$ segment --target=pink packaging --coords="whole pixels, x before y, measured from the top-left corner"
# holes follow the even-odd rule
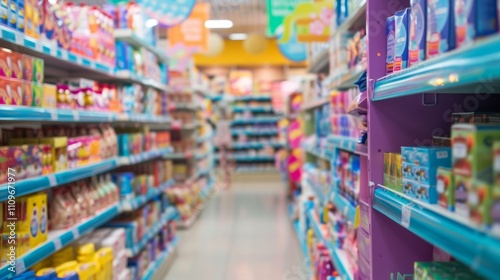
[[[16,105],[20,106],[23,105],[23,101],[24,91],[23,82],[19,80],[10,80],[11,94],[11,105]]]
[[[0,77],[0,105],[11,105],[12,100],[11,99],[11,86],[9,80],[3,77]]]

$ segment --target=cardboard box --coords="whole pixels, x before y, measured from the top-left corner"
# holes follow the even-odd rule
[[[498,17],[496,7],[496,0],[455,0],[454,10],[456,37],[456,43],[457,47],[462,47],[470,44],[478,37],[490,35],[498,31]]]
[[[32,90],[32,106],[35,107],[41,107],[42,103],[43,93],[43,88],[41,84],[33,83],[31,84]]]
[[[21,80],[23,79],[23,55],[19,53],[12,51],[14,52],[10,53],[11,57],[11,78]]]
[[[386,68],[386,73],[389,74],[393,73],[394,69],[395,46],[396,43],[395,20],[394,16],[392,16],[387,18],[386,23],[386,29],[387,47]]]
[[[0,105],[11,105],[12,101],[11,94],[11,87],[10,82],[7,78],[3,77],[0,77]]]
[[[25,94],[24,92],[25,88],[22,80],[12,80],[10,81],[11,91],[11,105],[16,105],[20,106],[23,105],[23,99]]]
[[[455,32],[453,0],[427,0],[427,27],[426,50],[426,59],[441,55],[455,48]]]
[[[43,84],[43,92],[42,107],[45,108],[56,108],[57,106],[57,87],[54,85],[47,84]]]

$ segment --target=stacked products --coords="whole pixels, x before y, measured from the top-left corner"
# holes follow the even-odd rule
[[[359,156],[349,152],[345,151],[339,150],[333,163],[334,173],[336,176],[333,180],[336,184],[336,188],[337,194],[343,196],[353,207],[357,206],[359,201],[360,181],[360,169],[361,165]]]
[[[394,16],[387,18],[386,32],[387,38],[387,74],[397,72],[431,58],[439,56],[454,49],[470,45],[475,39],[497,33],[499,29],[497,7],[497,1],[493,0],[480,1],[474,0],[467,1],[457,0],[412,0],[409,8],[396,12]]]
[[[202,177],[195,181],[187,184],[178,185],[168,189],[167,193],[170,203],[176,207],[183,221],[189,220],[194,215],[196,215],[196,212],[202,204],[204,202],[200,196],[202,190],[208,187],[208,178]]]

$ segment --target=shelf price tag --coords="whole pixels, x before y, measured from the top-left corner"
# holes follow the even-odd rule
[[[56,111],[55,110],[51,110],[50,113],[50,117],[52,121],[57,121],[58,119],[58,115]]]
[[[57,238],[53,240],[54,248],[55,246],[55,251],[59,251],[62,247],[62,244],[60,238]]]
[[[78,228],[74,228],[72,231],[73,239],[75,240],[79,238],[80,236],[80,234]]]
[[[411,214],[411,204],[409,205],[404,205],[402,208],[401,221],[401,225],[407,228],[410,226]]]
[[[81,120],[80,119],[79,112],[74,110],[72,112],[74,120],[77,121]]]
[[[20,259],[16,261],[16,274],[18,275],[20,274],[26,270],[25,264],[23,259]]]
[[[57,182],[56,178],[54,174],[51,174],[47,175],[47,177],[49,181],[50,186],[52,187],[57,186]]]

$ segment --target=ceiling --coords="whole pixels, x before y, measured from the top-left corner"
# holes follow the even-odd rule
[[[204,0],[211,4],[211,19],[227,19],[233,21],[233,27],[228,29],[212,29],[211,31],[215,32],[225,37],[232,33],[251,33],[255,32],[265,34],[266,27],[267,23],[266,8],[265,0]]]

